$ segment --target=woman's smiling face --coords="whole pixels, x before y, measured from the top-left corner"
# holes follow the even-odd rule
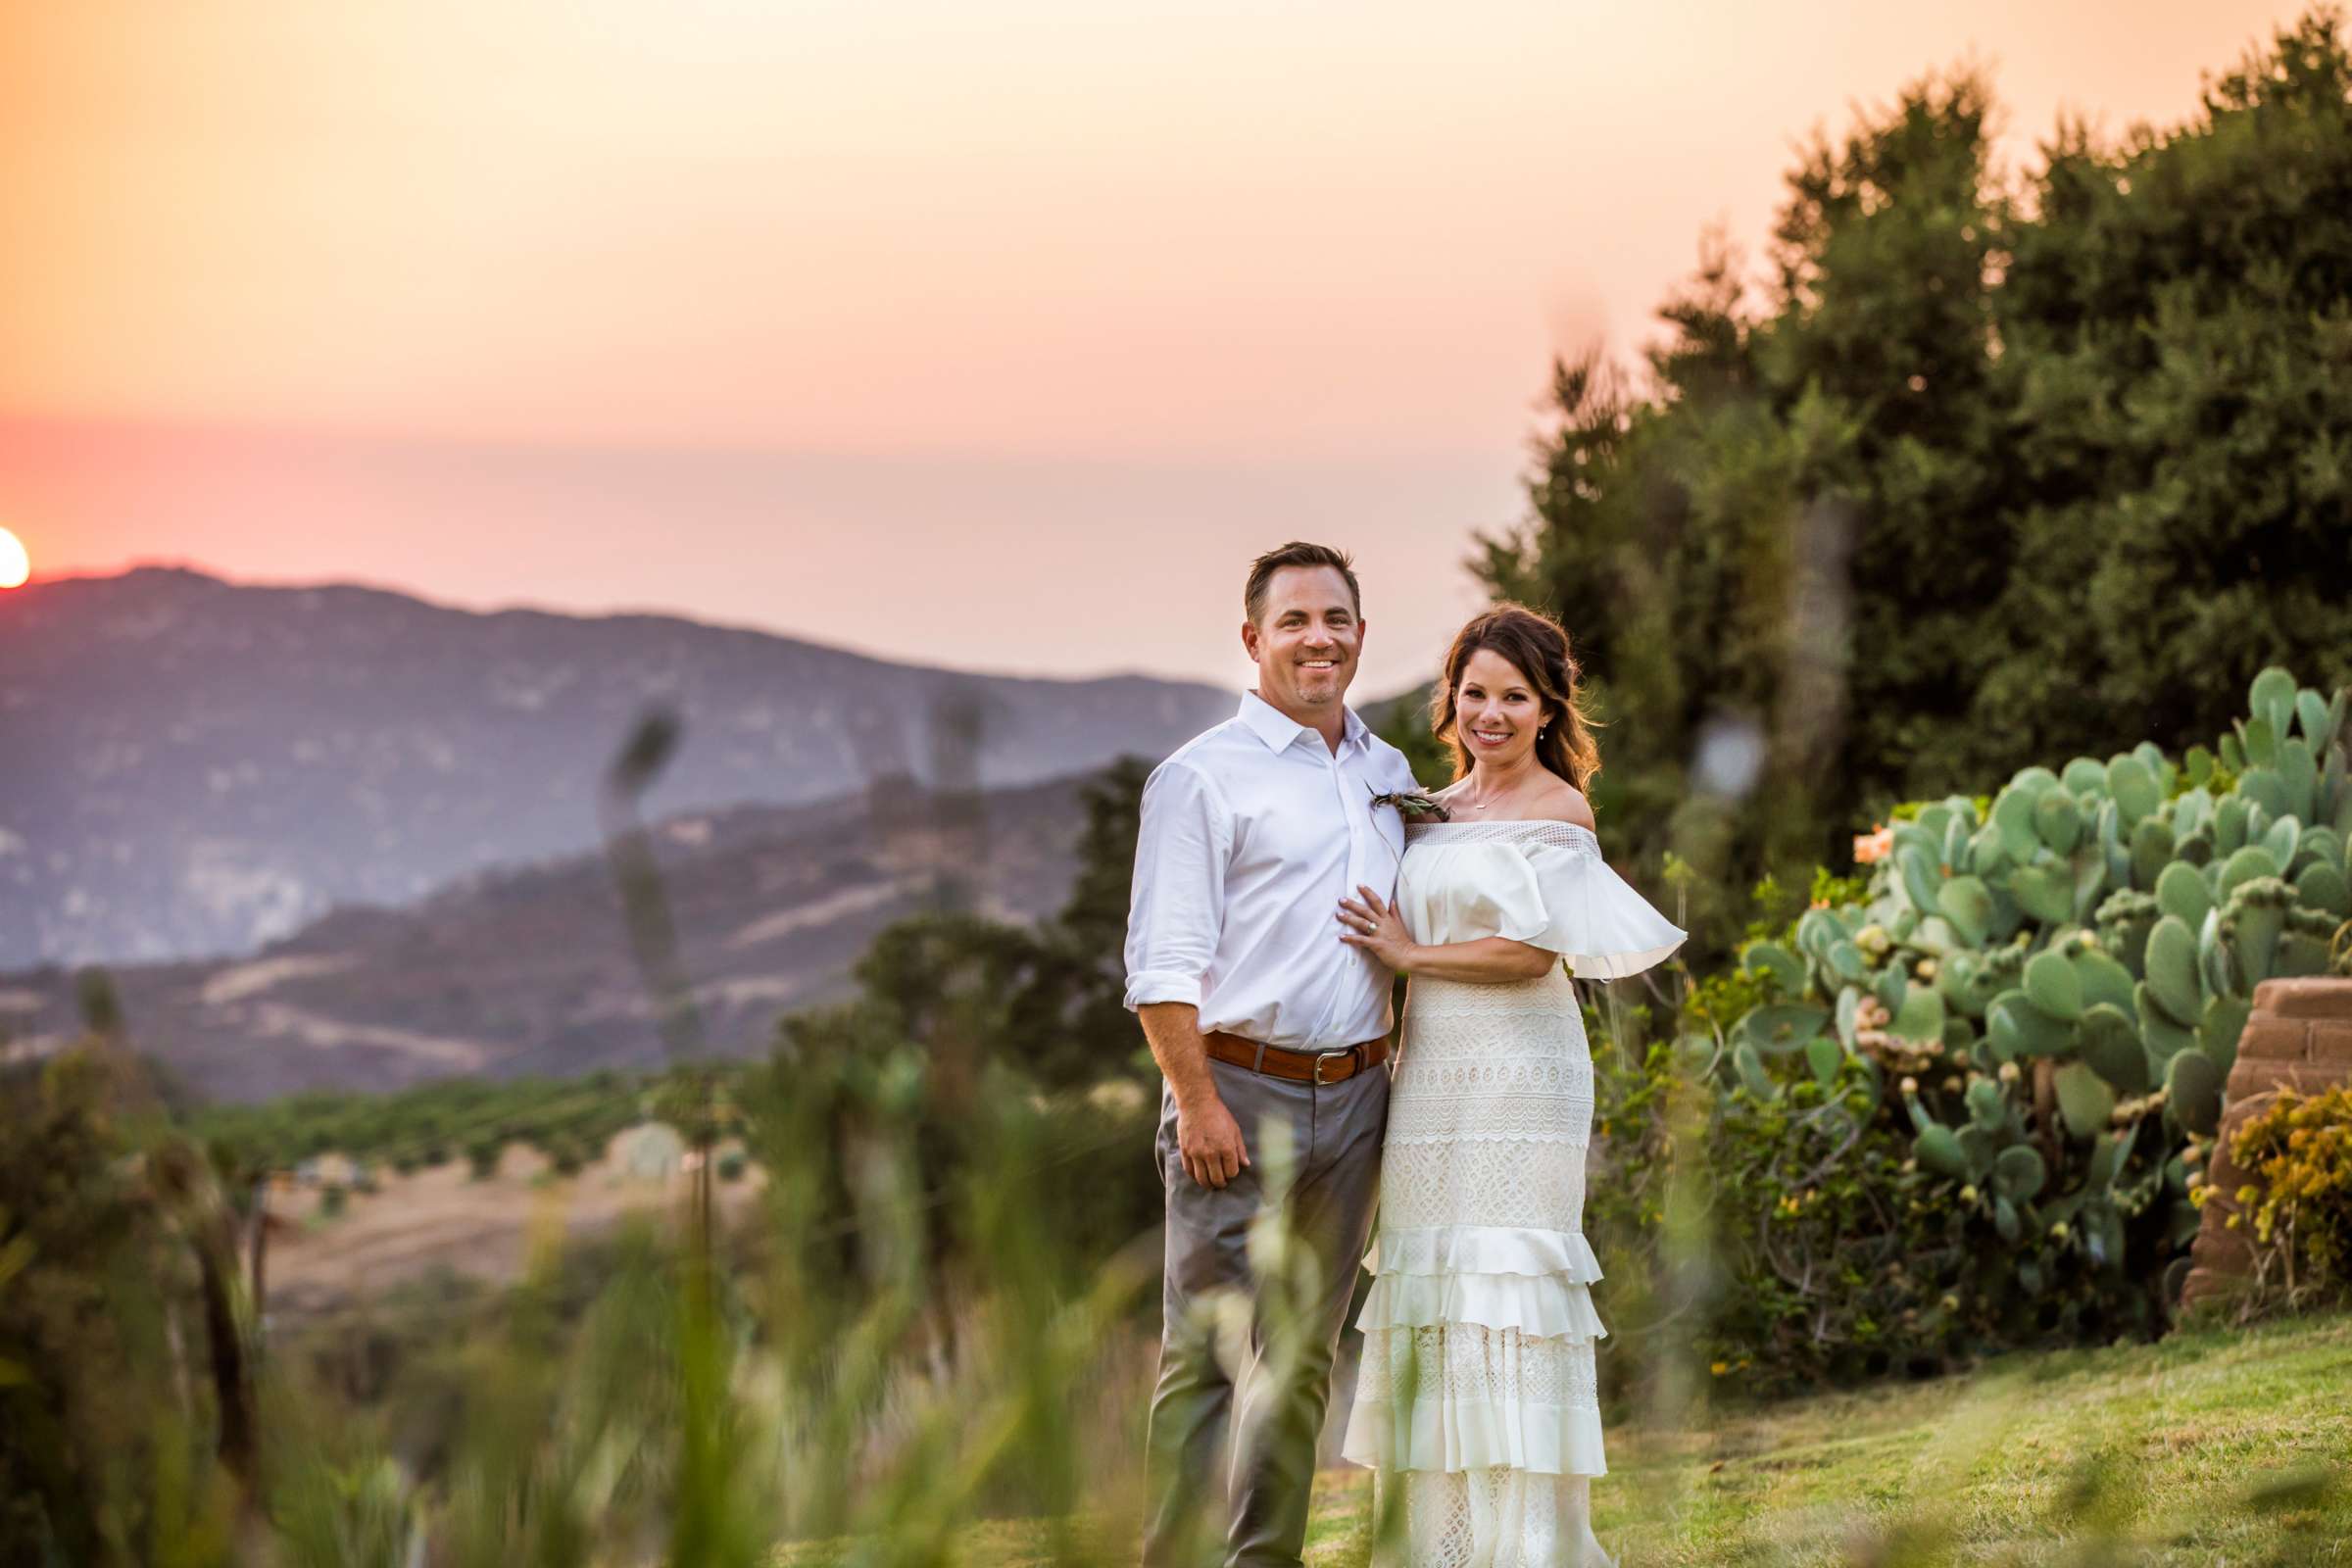
[[[1549,718],[1534,687],[1518,667],[1491,649],[1480,648],[1466,660],[1454,695],[1456,730],[1472,760],[1510,766],[1526,759],[1535,746],[1539,731]]]

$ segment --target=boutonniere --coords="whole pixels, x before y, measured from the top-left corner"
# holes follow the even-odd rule
[[[1372,793],[1370,807],[1375,809],[1385,807],[1395,808],[1402,817],[1422,817],[1441,822],[1449,821],[1449,810],[1434,798],[1418,790]]]

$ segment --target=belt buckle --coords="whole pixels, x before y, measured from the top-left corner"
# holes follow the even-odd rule
[[[1310,1077],[1313,1086],[1322,1087],[1346,1080],[1342,1079],[1326,1080],[1323,1076],[1323,1065],[1325,1061],[1337,1058],[1345,1058],[1352,1062],[1355,1058],[1357,1048],[1352,1047],[1344,1052],[1319,1054],[1314,1056]],[[1355,1070],[1351,1067],[1348,1076]]]

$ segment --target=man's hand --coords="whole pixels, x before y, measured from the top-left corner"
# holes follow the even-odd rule
[[[1138,1007],[1141,1022],[1175,1102],[1180,1154],[1188,1176],[1201,1187],[1222,1189],[1250,1164],[1240,1127],[1218,1094],[1199,1023],[1197,1004],[1189,1003],[1150,1003]]]
[[[1180,1153],[1187,1173],[1200,1186],[1222,1190],[1250,1162],[1239,1124],[1214,1091],[1191,1103],[1178,1102],[1177,1129]]]

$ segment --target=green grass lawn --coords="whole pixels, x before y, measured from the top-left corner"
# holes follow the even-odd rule
[[[1628,1430],[1612,1435],[1613,1474],[1593,1486],[1597,1534],[1627,1568],[1677,1564],[2119,1563],[2182,1565],[2352,1564],[2352,1316],[2328,1316],[2256,1329],[2179,1334],[2158,1345],[2007,1358],[1964,1377],[1803,1399],[1719,1419],[1709,1431],[1669,1434]],[[1341,1568],[1363,1559],[1370,1493],[1359,1473],[1325,1476],[1307,1561],[1315,1568]]]
[[[1625,1568],[1708,1564],[1788,1565],[2017,1564],[2352,1565],[2352,1316],[2330,1315],[2242,1331],[2184,1332],[2154,1346],[2010,1357],[1964,1377],[1807,1398],[1718,1417],[1706,1430],[1666,1433],[1626,1425],[1611,1433],[1612,1474],[1593,1486],[1598,1535]],[[1363,1471],[1334,1470],[1321,1477],[1306,1558],[1309,1568],[1353,1568],[1366,1559],[1371,1493]],[[1046,1522],[1013,1520],[973,1527],[958,1539],[955,1558],[972,1568],[1027,1568],[1055,1560]],[[1133,1523],[1125,1517],[1073,1520],[1071,1546],[1089,1562],[1133,1562]],[[852,1543],[785,1549],[780,1560],[799,1565],[854,1559]]]

